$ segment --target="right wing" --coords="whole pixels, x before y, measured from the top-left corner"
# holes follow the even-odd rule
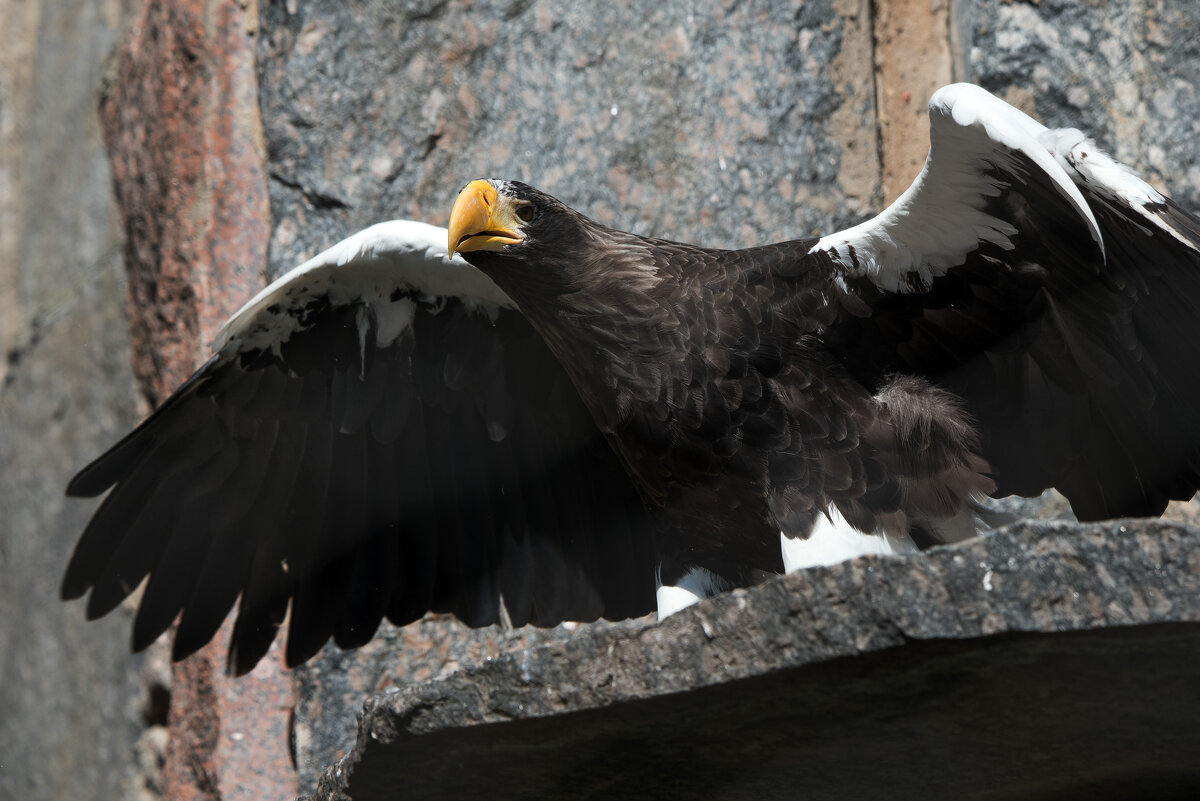
[[[920,375],[965,401],[1001,494],[1036,495],[1051,485],[1068,497],[1079,519],[1161,514],[1170,500],[1187,500],[1200,485],[1200,221],[1099,150],[1079,130],[1050,130],[979,87],[960,84],[940,89],[930,101],[931,149],[923,172],[900,198],[876,218],[818,241],[810,254],[852,306],[822,333],[864,384],[875,388],[892,375]]]

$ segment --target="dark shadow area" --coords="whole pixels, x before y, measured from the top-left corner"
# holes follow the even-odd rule
[[[347,793],[357,801],[404,798],[605,799],[942,798],[1068,800],[1200,798],[1200,624],[1186,623],[1050,634],[1012,634],[980,639],[921,641],[876,653],[780,671],[769,675],[595,710],[399,737],[391,744],[372,743],[354,769]]]

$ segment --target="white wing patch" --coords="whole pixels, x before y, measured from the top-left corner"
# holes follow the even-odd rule
[[[513,308],[512,300],[482,273],[457,256],[447,257],[447,229],[415,221],[396,220],[373,225],[338,243],[273,282],[235,313],[219,332],[213,346],[217,352],[233,341],[239,349],[276,348],[302,325],[298,313],[314,299],[327,295],[335,306],[365,301],[371,303],[376,315],[376,347],[388,346],[411,324],[416,307],[412,295],[432,299],[451,296],[461,299],[468,309],[479,310],[494,318],[499,307]],[[368,345],[364,335],[359,345],[365,350]],[[360,320],[360,332],[366,329],[365,322]]]
[[[1165,203],[1166,198],[1138,175],[1133,169],[1117,161],[1098,148],[1093,140],[1077,129],[1052,129],[1042,134],[1042,141],[1079,185],[1085,185],[1097,196],[1124,208],[1130,208],[1156,228],[1170,235],[1190,250],[1194,248],[1194,244],[1149,207]]]
[[[1135,171],[1113,159],[1097,147],[1095,142],[1078,129],[1065,129],[1045,129],[1039,136],[1040,142],[1051,152],[1066,171],[1073,174],[1074,180],[1085,184],[1100,194],[1117,199],[1130,206],[1142,206],[1149,203],[1162,203],[1165,197],[1139,177]]]
[[[1011,164],[1013,152],[1023,154],[1042,170],[1045,178],[1082,217],[1103,253],[1103,241],[1096,219],[1047,135],[1056,133],[981,88],[970,84],[954,84],[938,90],[930,100],[931,146],[923,170],[911,186],[881,214],[857,226],[820,238],[811,252],[824,251],[845,267],[848,275],[868,277],[884,291],[905,292],[926,287],[985,241],[1011,250],[1017,229],[1009,222],[990,215],[984,209],[988,199],[1004,190],[987,172],[990,166]]]

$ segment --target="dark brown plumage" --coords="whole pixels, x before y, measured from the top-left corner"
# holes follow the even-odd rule
[[[832,292],[833,262],[822,254],[809,255],[816,238],[730,252],[641,237],[599,225],[529,185],[494,180],[499,202],[526,204],[534,216],[520,228],[525,240],[496,250],[470,250],[463,255],[511,296],[563,366],[658,522],[657,552],[664,583],[671,583],[692,567],[702,567],[741,585],[782,569],[779,532],[804,537],[816,516],[834,503],[850,523],[867,532],[883,529],[906,535],[912,525],[934,531],[942,519],[954,516],[972,493],[985,494],[992,488],[973,428],[958,402],[914,377],[858,380],[822,341],[843,319],[871,311],[852,292]]]

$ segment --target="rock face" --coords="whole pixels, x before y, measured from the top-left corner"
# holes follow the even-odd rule
[[[202,362],[220,325],[260,288],[269,231],[266,183],[254,59],[255,14],[235,4],[213,4],[200,0],[149,0],[142,5],[115,60],[112,79],[99,105],[113,176],[113,186],[122,217],[129,288],[134,371],[147,395],[160,402]],[[175,801],[254,799],[295,789],[288,748],[292,681],[280,668],[277,650],[240,683],[224,677],[224,645],[232,623],[226,623],[225,634],[171,670],[166,743],[161,779],[162,795]]]
[[[1164,522],[1122,521],[1100,525],[1024,524],[976,540],[914,556],[876,557],[801,572],[705,602],[657,624],[594,627],[571,642],[548,643],[368,700],[353,753],[323,775],[316,799],[487,797],[492,799],[705,797],[739,799],[867,797],[885,787],[890,798],[964,797],[1062,798],[1184,797],[1200,788],[1193,750],[1200,733],[1200,702],[1194,688],[1200,651],[1200,530]]]
[[[379,219],[410,217],[444,223],[455,192],[473,177],[507,177],[532,183],[605,223],[633,231],[729,247],[744,246],[786,233],[801,235],[842,223],[877,200],[878,171],[868,3],[857,0],[772,0],[743,7],[713,1],[686,5],[629,3],[565,4],[484,0],[466,7],[444,3],[389,5],[328,2],[266,4],[262,20],[262,97],[272,179],[272,272],[290,268],[315,249]]]
[[[1158,777],[1164,794],[1176,786],[1166,771],[1189,708],[1164,701],[1183,654],[1195,661],[1192,623],[1129,629],[1106,624],[1157,620],[1157,599],[1130,596],[1143,577],[1117,576],[1096,610],[1072,597],[1022,610],[1037,626],[1015,635],[1019,596],[1048,598],[1077,563],[1021,580],[997,560],[984,594],[985,569],[886,568],[900,586],[952,589],[897,608],[862,565],[828,573],[814,588],[791,578],[653,627],[644,622],[535,631],[469,631],[445,617],[390,631],[357,653],[327,652],[291,677],[262,666],[270,703],[219,676],[219,647],[146,700],[139,659],[126,656],[128,615],[86,625],[80,608],[55,602],[61,569],[93,505],[60,499],[68,476],[135,421],[138,394],[156,398],[192,367],[191,336],[210,330],[244,291],[370,222],[403,216],[443,223],[455,190],[485,174],[529,180],[603,222],[649,234],[726,247],[807,235],[859,220],[908,182],[925,149],[924,101],[939,82],[973,79],[1054,125],[1080,125],[1190,208],[1200,208],[1200,7],[1158,0],[1116,3],[871,0],[575,4],[541,0],[381,3],[280,0],[227,4],[172,0],[0,3],[0,483],[0,797],[127,799],[159,790],[133,769],[139,753],[153,765],[167,705],[200,739],[176,738],[167,772],[197,797],[262,797],[262,785],[312,788],[322,768],[355,748],[354,715],[369,694],[438,679],[374,703],[366,723],[394,741],[363,750],[356,783],[402,758],[413,781],[464,779],[434,769],[425,749],[442,746],[502,768],[507,738],[549,760],[554,742],[588,744],[594,763],[559,749],[559,778],[541,774],[546,795],[607,775],[614,796],[635,797],[634,784],[692,756],[715,720],[754,733],[779,716],[786,736],[741,752],[746,764],[799,788],[806,754],[830,758],[828,773],[807,785],[816,798],[868,776],[844,758],[843,742],[888,750],[894,765],[989,765],[990,784],[1026,798],[1002,764],[1032,764],[1029,787],[1092,798],[1138,774]],[[756,772],[715,760],[692,777],[725,798],[757,789]],[[1156,751],[1118,753],[1130,740],[1100,723],[1095,704],[1108,702],[1168,716],[1121,715]],[[1055,785],[1044,784],[1073,741],[1095,745],[1097,757]],[[101,149],[97,109],[102,74],[110,83],[111,177]],[[1105,625],[1094,633],[1054,634],[1063,613]],[[740,605],[752,603],[762,641],[739,640]],[[1117,695],[1077,661],[1124,672]],[[867,617],[794,617],[847,604]],[[645,722],[654,714],[675,726],[673,747]],[[262,753],[242,745],[268,717],[277,731],[258,739]],[[461,728],[464,723],[535,714],[535,721]],[[1185,546],[1191,536],[1158,529],[1152,537]],[[931,738],[957,732],[952,759]],[[124,228],[109,197],[112,176],[123,202]],[[294,735],[294,775],[278,721]],[[962,620],[958,604],[999,615]],[[519,775],[478,771],[501,788]],[[1052,723],[1078,719],[1091,740]],[[900,769],[879,776],[904,793]],[[1082,541],[1101,549],[1100,529],[1087,529]],[[773,696],[790,698],[785,716],[774,713]],[[410,715],[417,697],[438,713]],[[1015,534],[1022,559],[1038,547]],[[1026,690],[1003,706],[1015,677]],[[129,290],[120,253],[132,254]],[[970,727],[946,716],[967,709]],[[100,69],[121,40],[122,57]],[[261,175],[271,204],[265,224]],[[626,661],[604,662],[609,646]]]
[[[126,14],[119,1],[0,2],[0,271],[0,798],[104,800],[133,796],[141,781],[133,775],[135,746],[144,724],[139,675],[142,659],[128,654],[128,615],[88,625],[79,610],[57,602],[60,571],[92,508],[63,498],[64,481],[87,459],[134,423],[138,413],[131,374],[123,263],[108,168],[95,111],[101,67],[117,40]]]

